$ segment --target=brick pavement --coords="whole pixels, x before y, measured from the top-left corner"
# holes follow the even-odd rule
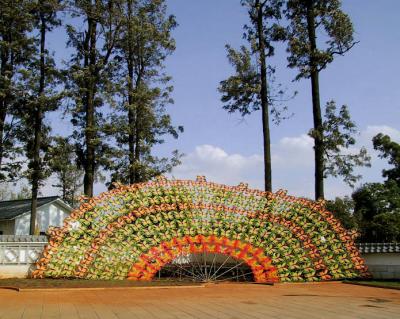
[[[0,290],[0,319],[52,318],[74,319],[145,319],[149,318],[186,319],[218,318],[222,319],[307,318],[400,318],[400,290],[394,290],[357,286],[338,283],[326,284],[282,284],[271,286],[240,284],[226,284],[210,285],[205,288],[158,289],[78,291],[28,292],[18,292],[10,290]]]

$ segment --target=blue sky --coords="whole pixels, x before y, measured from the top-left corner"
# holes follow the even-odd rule
[[[261,120],[260,113],[255,113],[242,120],[238,114],[228,114],[223,109],[217,89],[219,82],[234,72],[226,58],[225,43],[237,47],[244,43],[242,39],[243,26],[247,21],[247,13],[237,0],[168,0],[168,11],[175,15],[179,25],[173,33],[178,49],[167,59],[166,70],[173,77],[175,105],[170,106],[169,111],[175,123],[184,126],[185,131],[178,140],[168,139],[164,145],[157,147],[156,153],[163,155],[176,148],[186,154],[182,164],[169,175],[176,178],[195,178],[196,174],[206,175],[209,180],[231,184],[248,181],[252,187],[263,188],[263,178]],[[351,17],[355,30],[355,39],[360,42],[343,57],[339,57],[321,73],[321,105],[334,98],[338,105],[347,104],[360,130],[359,144],[367,147],[373,156],[372,168],[360,170],[364,177],[362,182],[379,181],[383,162],[377,159],[370,140],[373,135],[381,131],[390,134],[394,140],[400,141],[400,92],[398,85],[400,40],[398,12],[400,12],[400,1],[394,0],[377,1],[371,0],[343,0],[343,8]],[[313,164],[312,141],[306,135],[312,125],[310,89],[309,81],[292,82],[296,72],[287,68],[285,46],[279,45],[270,63],[277,67],[277,80],[291,91],[298,91],[297,97],[287,103],[294,116],[280,125],[271,127],[273,166],[273,189],[284,188],[294,195],[313,196]],[[65,30],[59,29],[50,36],[49,45],[58,52],[56,58],[60,60],[68,55],[65,46]],[[350,194],[352,190],[339,180],[328,179],[326,183],[327,197]],[[69,122],[60,120],[60,114],[56,113],[48,117],[58,134],[67,133]],[[105,191],[104,185],[99,184],[95,186],[96,192]],[[43,188],[43,193],[55,192],[48,186]]]

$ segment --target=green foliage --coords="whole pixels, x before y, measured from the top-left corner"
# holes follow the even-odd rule
[[[218,89],[221,94],[221,101],[224,103],[223,108],[230,113],[238,112],[241,116],[245,116],[261,109],[261,77],[257,63],[253,55],[246,46],[241,46],[239,52],[230,46],[226,45],[228,59],[230,63],[235,69],[235,74],[225,80],[221,81]],[[274,122],[278,124],[283,120],[289,117],[286,106],[281,106],[281,102],[291,98],[286,96],[286,91],[282,88],[281,84],[276,84],[274,75],[275,71],[274,67],[268,66],[267,75],[269,84],[268,97],[268,101],[270,108],[270,113]],[[297,94],[296,91],[293,96]]]
[[[400,187],[395,181],[389,180],[383,184],[379,183],[372,183],[366,184],[354,192],[352,196],[355,203],[355,215],[358,221],[361,234],[360,241],[367,242],[396,242],[400,241]]]
[[[157,157],[152,153],[155,145],[164,143],[167,135],[177,139],[179,134],[184,131],[182,126],[175,127],[167,110],[167,106],[173,103],[171,96],[174,87],[170,84],[171,78],[163,72],[165,59],[175,50],[175,41],[170,34],[177,24],[174,16],[167,14],[165,1],[136,1],[129,0],[121,2],[122,6],[119,23],[121,23],[119,36],[116,43],[116,54],[114,59],[119,68],[114,75],[117,101],[107,126],[108,133],[115,139],[116,146],[112,151],[112,159],[109,163],[107,169],[111,171],[111,182],[132,183],[146,181],[165,172],[169,172],[175,166],[179,164],[181,155],[177,150],[173,151],[171,157]]]
[[[375,235],[380,241],[388,243],[393,242],[400,242],[400,213],[398,210],[397,212],[383,213],[374,216],[373,221],[371,226],[373,227],[372,233],[373,237]]]
[[[71,144],[69,138],[68,138],[58,136],[53,138],[53,142],[49,150],[50,164],[51,172],[57,177],[57,183],[53,185],[55,187],[61,190],[62,199],[73,207],[78,203],[77,198],[82,192],[82,188],[83,184],[82,179],[83,175],[83,171],[77,167],[76,163],[77,161],[75,150],[75,145]]]
[[[323,140],[325,177],[330,176],[341,176],[347,184],[353,187],[356,182],[361,179],[361,175],[354,175],[354,167],[366,166],[370,168],[370,158],[365,147],[354,151],[351,149],[356,143],[355,135],[358,134],[355,123],[351,119],[348,108],[344,105],[340,108],[338,114],[335,102],[331,101],[327,103],[325,111],[325,119],[323,123]],[[309,134],[314,138],[314,130]]]
[[[227,44],[226,48],[228,52],[227,56],[230,63],[235,69],[235,75],[229,77],[227,80],[221,81],[219,88],[219,92],[222,94],[221,101],[226,104],[222,107],[230,113],[238,111],[243,116],[251,113],[260,109],[261,105],[260,96],[261,84],[260,75],[256,64],[252,59],[251,52],[243,45],[238,52]]]
[[[388,163],[395,167],[383,170],[382,175],[388,179],[383,183],[369,183],[364,185],[352,194],[355,203],[355,214],[360,225],[361,233],[361,240],[369,242],[400,242],[400,236],[400,169],[400,145],[391,140],[389,136],[380,133],[373,138],[374,148],[380,152],[380,158],[388,160]]]
[[[286,30],[281,26],[279,22],[282,17],[282,9],[284,2],[283,0],[266,0],[262,1],[256,0],[241,0],[242,7],[246,7],[250,21],[250,24],[246,24],[244,27],[245,32],[243,37],[247,40],[251,47],[252,54],[260,51],[260,32],[261,34],[262,43],[264,44],[266,57],[270,57],[274,55],[274,50],[273,42],[285,40],[286,34]],[[261,26],[259,22],[260,17],[263,22]]]
[[[351,49],[356,43],[353,37],[354,30],[349,16],[341,10],[341,0],[288,0],[285,12],[286,16],[289,21],[288,36],[288,53],[289,51],[288,64],[289,67],[298,69],[296,80],[303,78],[309,78],[311,69],[319,72],[334,60],[334,55],[342,55]],[[317,37],[326,40],[318,48],[313,46],[310,40],[309,34],[310,28],[315,30],[313,32],[324,35]],[[310,25],[310,15],[315,19],[312,25]]]
[[[394,167],[390,169],[384,169],[382,173],[383,177],[387,178],[387,180],[395,180],[400,186],[400,144],[396,143],[397,142],[392,141],[388,135],[384,135],[380,133],[373,138],[374,149],[379,151],[380,153],[379,157],[383,159],[387,159],[388,163]]]
[[[337,197],[333,200],[326,201],[326,206],[327,210],[331,212],[341,223],[343,227],[349,230],[357,229],[357,222],[353,214],[354,208],[354,203],[352,199],[347,196],[343,198]]]
[[[16,140],[16,132],[18,128],[19,121],[16,116],[20,107],[19,100],[23,87],[19,86],[22,69],[27,66],[33,49],[33,38],[29,35],[33,28],[32,19],[30,12],[30,2],[23,0],[18,0],[14,1],[2,0],[0,3],[0,103],[0,181],[16,181],[19,177],[19,172],[23,163],[20,158],[22,151]]]
[[[165,1],[153,0],[77,1],[41,0],[37,1],[2,1],[0,16],[0,48],[1,52],[0,97],[0,180],[26,178],[32,183],[32,193],[52,172],[59,176],[72,168],[73,160],[69,166],[53,153],[61,147],[61,139],[51,146],[50,127],[46,121],[46,113],[57,109],[62,102],[74,128],[71,139],[67,141],[69,151],[73,139],[77,158],[76,163],[78,167],[71,178],[75,180],[75,173],[84,168],[84,192],[91,197],[93,193],[93,183],[100,175],[101,167],[112,170],[111,182],[139,182],[169,171],[180,162],[181,154],[175,149],[170,157],[157,158],[152,151],[155,145],[163,143],[167,136],[178,137],[183,128],[174,126],[166,108],[172,102],[170,79],[164,72],[164,60],[175,50],[175,42],[170,33],[176,26],[175,17],[167,14]],[[62,74],[56,69],[52,55],[47,47],[46,36],[56,27],[61,26],[61,21],[56,14],[63,10],[63,21],[74,22],[66,26],[68,37],[67,45],[73,50]],[[25,160],[22,155],[28,159],[28,169],[22,173],[21,168]],[[133,141],[134,149],[128,147],[128,140]],[[49,156],[54,157],[49,168],[48,163]],[[135,178],[130,180],[132,170]]]
[[[245,33],[244,38],[248,41],[249,47],[242,45],[238,51],[226,44],[227,56],[228,60],[235,70],[235,74],[225,80],[221,81],[218,89],[221,94],[221,101],[224,103],[223,108],[230,113],[237,112],[244,116],[249,114],[262,108],[262,80],[269,82],[266,92],[268,105],[275,121],[279,123],[284,117],[282,112],[286,111],[286,106],[279,110],[279,103],[285,99],[285,90],[282,89],[280,84],[275,86],[275,80],[274,76],[275,70],[271,65],[266,66],[266,78],[264,79],[260,71],[261,67],[261,50],[265,53],[265,57],[270,57],[274,55],[274,48],[273,43],[277,41],[282,41],[285,37],[285,30],[280,26],[278,22],[281,18],[281,9],[284,1],[279,0],[271,0],[262,2],[254,0],[244,0],[240,2],[247,9],[251,24],[244,26]],[[261,10],[262,20],[262,26],[259,26],[259,20],[258,18],[259,10]],[[260,48],[260,40],[262,42],[264,49]],[[261,38],[259,35],[259,27],[261,27]]]

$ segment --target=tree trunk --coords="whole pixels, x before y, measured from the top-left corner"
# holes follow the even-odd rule
[[[94,9],[92,6],[91,11],[88,15],[88,30],[87,39],[85,42],[85,66],[87,66],[89,71],[88,79],[86,81],[86,91],[85,106],[86,110],[85,119],[86,123],[85,132],[85,140],[86,144],[84,164],[84,194],[89,197],[93,197],[93,189],[95,169],[95,140],[96,134],[95,111],[94,101],[96,81],[96,32],[97,24],[95,20],[92,16]]]
[[[128,120],[129,132],[128,136],[129,150],[129,183],[131,184],[135,183],[135,127],[135,113],[133,109],[133,99],[132,95],[133,91],[132,83],[133,77],[130,77],[133,73],[133,68],[129,67],[130,71],[129,69],[129,77],[128,81],[129,91],[128,104],[129,102],[128,111]]]
[[[61,172],[60,176],[62,191],[62,199],[67,202],[68,202],[67,187],[67,178],[66,173],[62,172]]]
[[[0,98],[0,171],[2,167],[2,160],[4,151],[3,140],[5,122],[8,106],[7,108],[7,104],[6,97],[2,95]],[[2,52],[1,61],[1,75],[3,79],[5,78],[6,74],[6,69],[7,59],[6,54]],[[1,89],[5,89],[5,86],[4,88]]]
[[[257,18],[257,30],[259,50],[260,57],[261,77],[261,93],[260,91],[261,99],[262,120],[263,134],[264,162],[264,175],[265,191],[272,192],[272,182],[271,159],[270,140],[269,117],[268,87],[267,84],[267,71],[265,50],[265,46],[263,32],[263,5],[262,7],[257,0],[258,13]]]
[[[315,200],[324,199],[324,165],[323,142],[323,127],[320,103],[319,84],[319,73],[318,66],[315,60],[315,53],[317,49],[316,43],[315,20],[313,4],[313,0],[307,0],[307,20],[308,36],[311,48],[310,61],[310,73],[312,93],[313,114],[314,132],[314,141],[315,163]]]
[[[129,131],[128,135],[129,153],[129,183],[131,184],[135,183],[135,120],[135,113],[133,109],[133,93],[134,69],[133,64],[134,62],[132,56],[133,55],[131,27],[132,9],[132,0],[128,0],[128,21],[127,25],[128,39],[128,54],[127,58],[128,76],[127,91],[128,89],[128,121]]]
[[[4,79],[7,77],[10,83],[11,82],[13,71],[13,61],[12,54],[7,46],[11,46],[12,41],[12,37],[11,30],[6,34],[8,35],[4,35],[3,39],[6,43],[1,53],[1,69],[0,67],[1,77]],[[3,164],[4,144],[3,145],[5,123],[8,110],[9,90],[8,92],[7,86],[11,84],[4,81],[4,87],[2,87],[3,93],[0,97],[0,173]],[[11,25],[7,27],[11,29]],[[9,60],[11,56],[11,62]]]
[[[7,111],[7,105],[5,99],[1,99],[0,102],[0,172],[2,167],[2,162],[4,150],[3,141],[4,130],[5,122]]]
[[[46,21],[43,13],[40,13],[41,26],[40,27],[40,79],[38,95],[38,100],[36,104],[34,131],[34,135],[32,175],[32,188],[31,209],[30,232],[31,236],[35,234],[36,227],[37,205],[37,201],[39,186],[41,171],[42,167],[41,166],[40,150],[42,141],[42,130],[43,112],[42,107],[45,84],[45,49],[46,27]]]
[[[140,157],[140,152],[141,154],[140,145],[140,134],[141,136],[140,127],[140,121],[141,117],[140,110],[140,101],[139,104],[136,100],[136,105],[135,111],[136,109],[135,120],[135,139],[134,160],[135,165],[134,174],[134,181],[137,183],[141,181],[140,170],[139,171]],[[139,84],[140,86],[140,79],[136,82],[138,83],[137,88]]]
[[[140,143],[141,141],[141,122],[142,118],[141,109],[141,103],[143,102],[137,99],[134,101],[135,109],[135,146],[134,155],[135,169],[134,174],[135,184],[142,181],[141,171],[139,168],[140,163],[141,147]],[[142,85],[142,69],[140,66],[139,69],[135,85],[135,90],[140,90],[140,86]]]

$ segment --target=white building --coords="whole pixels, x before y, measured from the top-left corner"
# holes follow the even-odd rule
[[[22,200],[0,201],[0,235],[29,235],[31,213],[30,210],[31,200],[29,199]],[[37,205],[37,224],[40,234],[45,234],[45,233],[49,226],[62,226],[64,219],[69,215],[72,210],[72,208],[57,196],[53,196],[51,197],[46,197],[38,198]]]

